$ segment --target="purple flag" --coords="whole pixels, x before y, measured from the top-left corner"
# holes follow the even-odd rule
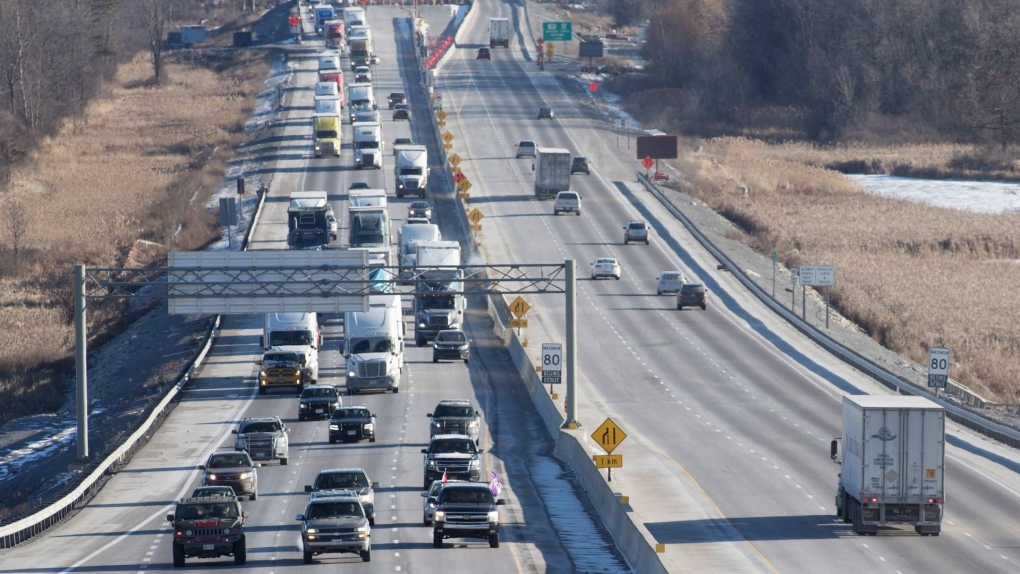
[[[494,497],[498,497],[502,489],[502,485],[500,480],[498,476],[494,471],[490,471],[491,478],[490,487],[492,493]]]

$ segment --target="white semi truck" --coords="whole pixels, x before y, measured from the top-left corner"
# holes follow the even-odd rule
[[[395,294],[374,294],[369,296],[369,310],[365,312],[349,312],[345,314],[343,354],[346,358],[346,387],[349,394],[355,394],[367,390],[376,390],[398,392],[404,363],[404,340],[406,328],[402,315],[402,306],[400,296]]]
[[[354,136],[355,167],[358,169],[371,168],[382,169],[382,157],[384,145],[381,134],[381,125],[377,123],[357,122],[351,125]]]
[[[441,330],[462,328],[463,313],[466,309],[466,299],[463,293],[463,274],[459,267],[461,263],[461,247],[457,241],[418,241],[417,246],[417,276],[414,301],[415,319],[415,338],[417,346],[425,346]]]
[[[396,185],[396,194],[399,199],[409,195],[425,197],[429,173],[427,148],[423,145],[402,145],[396,150],[394,173]]]
[[[537,147],[534,166],[535,176],[534,190],[537,198],[542,199],[553,197],[560,191],[566,191],[570,189],[571,166],[571,153],[567,149]]]
[[[400,230],[399,243],[399,278],[406,283],[412,283],[413,272],[417,264],[417,254],[419,241],[440,241],[442,237],[438,225],[432,224],[404,224]]]
[[[920,535],[940,535],[944,495],[945,408],[923,397],[907,396],[844,396],[842,404],[843,438],[832,440],[830,456],[841,468],[835,502],[837,516],[852,524],[854,534],[877,534],[879,527],[903,525],[913,526]]]

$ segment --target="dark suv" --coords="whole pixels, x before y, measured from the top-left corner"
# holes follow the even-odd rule
[[[583,156],[573,156],[571,164],[571,174],[582,173],[586,175],[590,175],[589,165],[587,159]]]
[[[393,110],[397,104],[407,104],[407,97],[405,93],[399,92],[391,92],[388,97],[388,109]]]
[[[433,525],[433,547],[442,548],[444,538],[474,538],[487,539],[491,548],[499,548],[500,519],[498,506],[506,505],[503,499],[495,500],[490,485],[485,483],[447,483],[439,493],[432,519]]]
[[[342,405],[342,399],[336,388],[331,385],[312,385],[305,388],[302,392],[299,401],[298,420],[302,421],[308,419],[329,418],[335,410]]]
[[[475,442],[470,436],[461,434],[444,434],[432,436],[428,448],[421,451],[425,456],[423,462],[423,488],[428,489],[434,480],[441,479],[444,475],[448,478],[476,482],[481,479],[481,460],[479,456],[485,450],[477,448]]]
[[[644,242],[647,246],[650,242],[650,231],[644,221],[640,220],[631,220],[624,228],[624,241],[626,245],[633,241],[638,242]]]
[[[230,499],[223,497],[182,498],[176,505],[173,513],[166,516],[173,527],[173,537],[172,550],[174,567],[183,567],[188,557],[207,558],[215,558],[223,556],[233,556],[235,565],[244,565],[246,561],[246,543],[244,531],[244,519],[248,516],[248,512],[243,512],[236,498]]]
[[[371,561],[371,527],[356,493],[351,490],[326,490],[312,493],[303,514],[299,514],[294,518],[302,523],[301,530],[303,560],[305,564],[312,564],[315,555],[327,553],[355,553],[360,555],[363,562]]]
[[[679,310],[686,306],[692,307],[695,306],[700,306],[702,310],[706,310],[707,306],[707,289],[702,283],[684,283],[681,287],[676,300],[676,308]]]
[[[256,468],[261,464],[253,463],[247,452],[241,451],[224,451],[211,454],[204,465],[198,467],[204,471],[202,482],[202,486],[230,486],[238,496],[249,495],[251,500],[257,500],[258,483]]]
[[[367,439],[371,442],[376,442],[375,417],[365,405],[357,406],[343,406],[336,409],[329,420],[328,437],[330,445],[336,442],[355,441]]]
[[[445,434],[459,434],[468,435],[478,445],[480,430],[480,422],[479,413],[468,400],[443,400],[438,403],[432,413],[428,413],[427,417],[432,419],[430,426],[430,436]]]
[[[305,485],[304,490],[308,493],[340,489],[354,491],[358,496],[370,525],[375,526],[374,489],[379,488],[379,483],[371,481],[365,470],[361,468],[338,468],[334,469],[327,469],[319,471],[312,485]]]

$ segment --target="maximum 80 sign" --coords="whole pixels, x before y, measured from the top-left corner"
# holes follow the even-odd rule
[[[541,376],[543,384],[561,384],[562,362],[562,345],[558,343],[543,343],[542,348]]]
[[[945,388],[948,381],[948,374],[950,353],[948,348],[931,347],[929,353],[928,387]]]

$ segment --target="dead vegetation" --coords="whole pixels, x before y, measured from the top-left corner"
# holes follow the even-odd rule
[[[230,52],[207,62],[200,58],[184,63],[167,62],[163,81],[157,86],[151,83],[152,67],[144,53],[121,65],[105,96],[89,103],[81,119],[67,123],[44,141],[21,166],[13,170],[4,205],[20,205],[24,219],[17,256],[10,250],[10,211],[5,209],[6,225],[0,274],[0,424],[16,416],[53,410],[63,404],[73,353],[71,282],[73,264],[100,266],[141,266],[159,263],[169,250],[197,250],[219,235],[216,222],[206,208],[208,197],[219,187],[233,148],[244,140],[243,125],[270,69],[263,53]],[[120,304],[89,304],[90,345],[95,345],[134,316]]]

